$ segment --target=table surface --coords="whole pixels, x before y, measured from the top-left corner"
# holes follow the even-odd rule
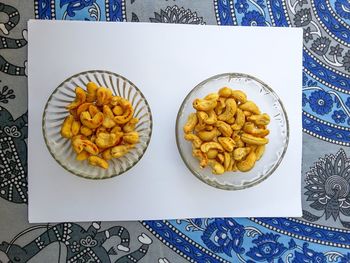
[[[350,262],[350,233],[350,59],[350,3],[345,0],[216,0],[212,1],[160,0],[155,1],[125,0],[1,0],[0,5],[0,201],[0,262],[99,262],[158,262],[162,263],[185,262]],[[303,218],[212,218],[130,222],[101,222],[42,224],[28,224],[27,213],[27,84],[26,71],[27,21],[33,19],[56,19],[149,22],[257,26],[295,26],[304,28],[303,79],[302,87],[303,121],[302,192]],[[218,48],[230,48],[229,43],[218,43]],[[77,45],[83,45],[84,41],[77,41]],[[298,175],[300,171],[291,171]],[[255,60],[247,55],[247,59]]]

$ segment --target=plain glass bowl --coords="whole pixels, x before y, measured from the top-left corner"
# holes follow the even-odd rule
[[[140,90],[131,82],[125,78],[117,74],[111,72],[100,70],[93,70],[79,73],[67,79],[58,86],[53,92],[48,100],[43,113],[42,130],[46,145],[50,153],[57,162],[66,170],[80,177],[91,179],[104,179],[113,177],[122,174],[134,166],[141,159],[149,144],[152,132],[152,116],[150,108],[146,99]],[[75,88],[79,86],[85,89],[86,85],[90,80],[101,86],[108,88],[112,91],[113,95],[117,95],[127,99],[132,103],[135,111],[134,116],[140,119],[135,129],[139,134],[140,139],[139,143],[124,156],[117,159],[114,158],[109,161],[109,168],[105,170],[101,168],[92,166],[85,161],[77,161],[75,152],[73,150],[69,139],[63,138],[60,133],[61,126],[68,113],[66,106],[75,99]]]
[[[190,171],[198,178],[202,181],[216,188],[227,190],[238,190],[247,188],[258,184],[270,176],[277,168],[281,162],[288,147],[289,135],[289,128],[287,115],[282,103],[276,93],[266,84],[260,80],[252,76],[238,73],[226,73],[211,77],[198,84],[185,98],[178,112],[176,123],[176,140],[179,152],[184,162]],[[210,167],[200,168],[198,159],[192,156],[192,144],[184,139],[183,127],[187,120],[188,115],[196,110],[192,106],[192,102],[197,98],[204,98],[208,93],[216,92],[224,86],[237,90],[242,90],[247,94],[248,100],[254,101],[259,107],[262,112],[269,114],[271,121],[268,127],[270,133],[268,136],[269,142],[266,146],[265,152],[261,159],[257,161],[253,169],[247,172],[226,172],[221,175],[213,175]]]

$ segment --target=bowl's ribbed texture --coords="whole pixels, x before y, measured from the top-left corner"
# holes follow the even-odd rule
[[[152,130],[152,117],[150,108],[144,96],[138,88],[131,82],[123,77],[111,72],[99,70],[93,70],[80,73],[69,78],[59,85],[54,91],[48,100],[44,110],[43,116],[42,129],[45,142],[49,151],[56,161],[64,168],[74,174],[85,178],[94,179],[102,179],[114,177],[123,173],[135,165],[141,159],[147,148],[150,141]],[[72,149],[70,140],[61,137],[60,132],[61,126],[68,113],[65,107],[75,99],[75,88],[79,86],[85,89],[86,84],[91,81],[96,83],[100,86],[106,87],[112,90],[113,94],[128,99],[132,104],[135,110],[134,117],[138,117],[139,121],[135,129],[139,134],[140,138],[140,142],[123,157],[116,159],[109,160],[109,168],[106,170],[89,165],[86,161],[77,161],[75,152]]]

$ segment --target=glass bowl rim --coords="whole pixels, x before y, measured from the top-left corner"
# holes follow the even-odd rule
[[[271,87],[261,80],[251,75],[244,73],[240,73],[226,72],[228,73],[223,73],[212,76],[202,81],[198,84],[187,94],[182,103],[178,111],[175,128],[176,144],[181,157],[186,166],[193,175],[200,180],[206,184],[221,190],[228,190],[233,191],[246,189],[257,185],[264,181],[273,174],[276,169],[278,168],[284,157],[288,147],[289,143],[289,121],[287,113],[283,104],[280,98],[277,94]],[[184,109],[185,105],[192,94],[199,90],[206,83],[228,76],[229,80],[232,78],[246,78],[251,79],[257,82],[269,91],[277,100],[281,108],[285,118],[286,128],[286,141],[283,147],[283,151],[281,155],[273,167],[267,174],[247,185],[239,186],[225,185],[217,183],[216,181],[212,181],[204,179],[200,174],[200,172],[195,171],[191,168],[184,155],[180,146],[180,139],[179,124],[182,113]]]
[[[75,74],[67,78],[58,85],[52,92],[47,100],[43,111],[42,120],[42,132],[46,146],[50,154],[59,165],[67,171],[81,178],[89,180],[101,180],[110,179],[121,175],[125,173],[137,164],[141,160],[149,146],[151,140],[153,129],[153,119],[152,115],[151,108],[146,98],[139,88],[135,84],[125,77],[111,71],[105,70],[86,70],[88,71],[83,71]],[[147,108],[149,112],[150,130],[148,134],[147,133],[148,138],[144,149],[142,153],[135,162],[122,172],[114,174],[112,174],[108,177],[96,178],[84,176],[71,170],[71,169],[67,167],[59,160],[56,157],[50,149],[48,140],[47,135],[44,128],[47,111],[48,105],[51,100],[53,96],[58,90],[60,88],[64,85],[70,82],[72,79],[84,74],[88,74],[91,73],[96,73],[100,74],[105,73],[114,76],[123,80],[127,82],[139,93],[141,97],[144,101]]]

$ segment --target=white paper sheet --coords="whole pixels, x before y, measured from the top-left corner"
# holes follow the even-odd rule
[[[32,20],[28,22],[29,36],[28,56],[29,112],[28,168],[29,182],[29,223],[44,222],[108,220],[135,220],[203,217],[301,217],[301,150],[302,136],[301,117],[302,55],[302,29],[290,28],[258,28],[127,23],[36,21]],[[283,161],[273,175],[258,185],[245,190],[235,191],[220,190],[206,185],[191,174],[181,159],[176,146],[174,129],[177,112],[185,96],[197,84],[208,77],[225,72],[240,72],[254,75],[271,86],[281,98],[287,111],[290,124],[290,137],[289,146]],[[102,69],[115,72],[129,79],[141,89],[150,104],[154,120],[152,139],[148,149],[139,163],[125,174],[108,180],[97,181],[82,179],[67,172],[56,163],[47,150],[42,136],[41,125],[43,108],[52,91],[64,80],[75,73],[93,69]]]

